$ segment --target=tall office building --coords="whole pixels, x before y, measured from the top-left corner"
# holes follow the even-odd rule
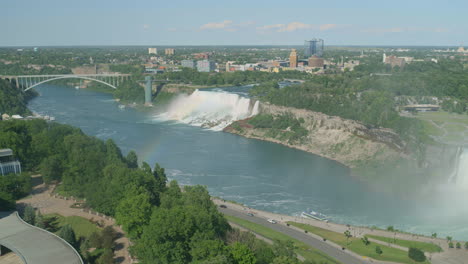
[[[213,61],[205,60],[200,60],[202,61],[197,61],[197,70],[200,72],[210,72],[215,70],[215,63]]]
[[[148,48],[148,54],[157,54],[157,48]]]
[[[196,64],[194,60],[182,60],[181,62],[181,66],[184,67],[191,68],[195,68],[196,66]]]
[[[312,56],[323,57],[324,43],[323,39],[313,39],[311,40],[306,40],[304,46],[304,55],[307,59],[308,58]]]
[[[292,49],[291,53],[290,54],[290,67],[292,68],[296,68],[298,63],[298,56],[296,50],[297,49]]]
[[[175,53],[175,49],[173,48],[166,48],[165,51],[165,55],[174,55]]]

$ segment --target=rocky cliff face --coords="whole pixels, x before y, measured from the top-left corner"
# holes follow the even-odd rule
[[[294,143],[281,141],[276,138],[272,138],[267,136],[268,129],[255,128],[248,124],[246,120],[239,121],[225,129],[225,131],[242,135],[251,138],[255,138],[282,144],[291,147],[302,150],[335,160],[351,168],[356,167],[363,163],[370,161],[395,159],[406,156],[403,152],[405,145],[396,133],[389,129],[373,128],[369,128],[358,122],[334,116],[329,116],[322,113],[314,112],[302,109],[291,108],[262,103],[260,106],[260,113],[276,115],[288,113],[299,119],[303,118],[305,122],[301,125],[308,130],[308,135],[299,142]]]

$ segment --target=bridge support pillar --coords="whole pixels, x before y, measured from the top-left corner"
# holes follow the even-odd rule
[[[145,88],[145,105],[148,106],[152,105],[151,101],[152,93],[152,77],[150,76],[146,76],[145,79],[146,83]]]

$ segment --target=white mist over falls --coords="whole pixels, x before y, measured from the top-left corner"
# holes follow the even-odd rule
[[[173,120],[187,124],[211,129],[216,131],[220,131],[235,121],[247,118],[252,116],[258,114],[259,102],[233,93],[214,91],[203,91],[197,90],[190,95],[181,95],[172,101],[166,112],[157,116],[158,118],[166,120]]]

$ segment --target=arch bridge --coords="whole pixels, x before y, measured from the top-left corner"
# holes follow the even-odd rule
[[[1,76],[0,74],[0,79],[5,79],[11,82],[15,82],[18,89],[22,88],[24,92],[26,91],[40,85],[51,81],[65,79],[78,79],[94,81],[108,86],[116,90],[120,83],[126,80],[130,79],[130,74],[57,74],[55,75],[21,75]]]

